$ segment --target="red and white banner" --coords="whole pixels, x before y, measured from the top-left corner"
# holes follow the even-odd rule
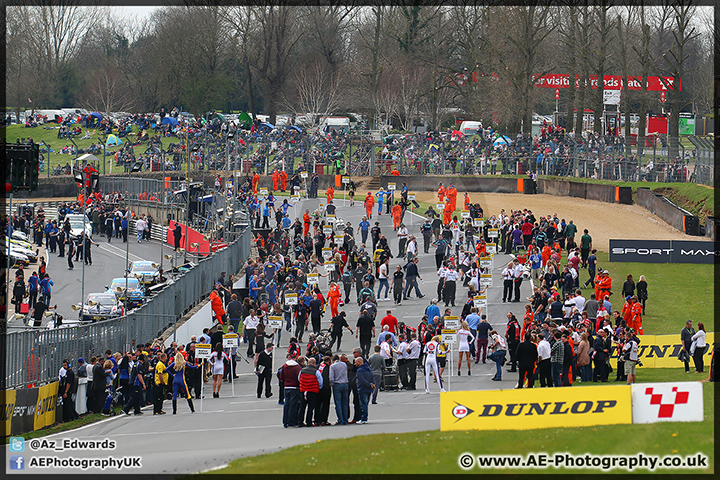
[[[626,82],[623,76],[619,75],[605,75],[603,81],[604,89],[609,90],[623,90],[627,84],[627,90],[641,90],[640,76],[628,76]],[[570,88],[570,74],[547,74],[542,76],[535,75],[533,78],[535,87],[544,88]],[[674,77],[668,77],[648,76],[646,79],[646,91],[664,91],[673,90],[675,85],[675,81]],[[598,80],[596,75],[589,75],[590,88],[594,89],[598,89]],[[576,75],[575,82],[575,88],[580,88],[580,75]],[[681,77],[677,82],[677,90],[681,91]]]
[[[682,422],[699,422],[704,421],[703,387],[701,382],[674,382],[670,383],[637,383],[632,385],[632,413],[633,423]]]

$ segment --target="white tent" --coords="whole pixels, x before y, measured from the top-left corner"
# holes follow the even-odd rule
[[[75,159],[75,160],[81,164],[85,163],[96,162],[100,163],[102,160],[96,156],[91,154],[85,154],[81,156]]]

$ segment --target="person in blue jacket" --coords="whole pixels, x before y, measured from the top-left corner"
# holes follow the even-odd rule
[[[179,352],[175,355],[174,362],[169,365],[168,370],[173,376],[173,393],[172,398],[173,414],[177,414],[177,397],[179,392],[182,392],[186,396],[188,404],[192,413],[194,413],[194,406],[185,379],[185,368],[197,369],[197,366],[187,363],[181,352]]]
[[[361,410],[361,419],[356,423],[363,424],[368,423],[368,406],[371,394],[375,387],[374,382],[374,377],[372,371],[369,366],[362,357],[357,357],[355,360],[355,365],[357,368],[356,378]]]

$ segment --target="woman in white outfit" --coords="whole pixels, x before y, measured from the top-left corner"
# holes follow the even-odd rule
[[[462,328],[457,331],[457,336],[459,356],[458,365],[458,376],[461,375],[460,371],[463,360],[463,355],[466,359],[468,370],[468,376],[471,376],[470,367],[471,364],[470,359],[470,343],[474,341],[475,338],[470,331],[467,321],[463,321],[461,325]]]
[[[425,367],[425,393],[431,393],[429,388],[431,371],[433,372],[442,392],[446,391],[442,385],[442,380],[439,373],[437,359],[437,353],[439,348],[440,336],[437,335],[431,338],[433,339],[425,345],[424,352],[426,354]]]
[[[222,385],[222,380],[224,373],[224,360],[227,360],[229,365],[230,360],[229,356],[224,351],[222,343],[218,342],[215,347],[215,349],[210,358],[210,362],[212,365],[213,387],[213,398],[219,398],[219,391]]]
[[[691,352],[695,365],[696,369],[695,373],[704,373],[704,361],[703,357],[706,347],[706,332],[703,322],[698,322],[698,330],[692,337],[693,344],[691,347]]]

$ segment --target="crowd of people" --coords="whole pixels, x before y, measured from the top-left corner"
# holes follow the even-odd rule
[[[235,278],[222,273],[210,298],[217,326],[184,346],[173,343],[168,349],[158,340],[139,346],[132,352],[114,354],[105,375],[121,388],[125,414],[152,402],[155,414],[163,414],[162,401],[172,393],[174,413],[179,396],[185,396],[193,412],[192,399],[201,396],[203,382],[212,377],[213,398],[219,398],[223,381],[236,377],[238,361],[250,361],[257,376],[257,397],[271,397],[273,376],[278,380],[279,403],[283,404],[284,427],[328,425],[330,408],[334,403],[338,424],[367,423],[369,407],[386,384],[386,372],[397,371],[398,389],[415,390],[418,369],[424,374],[424,390],[429,393],[434,382],[442,392],[449,348],[440,335],[455,305],[462,306],[457,333],[459,360],[456,374],[472,375],[472,363],[496,362],[495,381],[502,381],[504,364],[518,374],[517,387],[562,387],[577,382],[607,382],[612,369],[611,358],[617,358],[617,381],[633,382],[647,289],[644,277],[635,285],[629,277],[621,292],[629,298],[620,311],[611,304],[612,284],[605,270],[599,268],[588,230],[576,241],[577,227],[554,214],[536,218],[530,210],[501,212],[477,227],[472,220],[482,218],[482,208],[464,197],[471,218],[446,222],[431,207],[421,228],[424,254],[434,249],[438,280],[437,289],[417,326],[397,319],[389,308],[379,317],[381,302],[388,301],[391,280],[394,304],[425,296],[418,285],[420,252],[417,238],[408,234],[401,217],[406,206],[406,188],[401,189],[398,202],[390,191],[387,204],[396,216],[393,231],[383,232],[378,221],[371,227],[369,217],[384,213],[371,205],[357,230],[348,222],[343,225],[341,241],[334,234],[337,226],[329,222],[335,212],[329,191],[325,211],[307,212],[288,226],[286,202],[277,207],[283,214],[279,223],[256,236],[257,258],[250,258],[242,270],[247,282],[247,295],[241,302],[231,289]],[[503,329],[476,306],[473,298],[486,292],[479,278],[490,270],[479,263],[495,241],[501,253],[513,253],[515,259],[502,268],[504,301],[526,301],[522,321],[511,312]],[[204,361],[195,356],[197,342],[213,345],[212,357]],[[354,336],[357,343],[350,356],[342,352],[343,335]],[[223,348],[223,331],[238,335],[238,347]],[[441,201],[456,202],[455,188],[440,188]],[[533,295],[520,299],[522,281],[533,280]],[[385,233],[403,240],[393,252]],[[276,372],[272,370],[272,355],[285,357]],[[281,328],[270,328],[271,317],[281,320]],[[588,282],[581,283],[580,270],[588,269]],[[582,290],[594,285],[594,291],[587,300]],[[327,277],[327,291],[320,288],[320,277]],[[327,315],[330,327],[322,329],[322,318]],[[289,336],[286,347],[281,347],[283,333]],[[458,296],[459,286],[467,287],[467,294]],[[390,259],[401,260],[392,272]],[[491,236],[490,229],[499,229],[497,238]],[[264,201],[274,202],[271,191]],[[636,290],[643,303],[634,300]]]

